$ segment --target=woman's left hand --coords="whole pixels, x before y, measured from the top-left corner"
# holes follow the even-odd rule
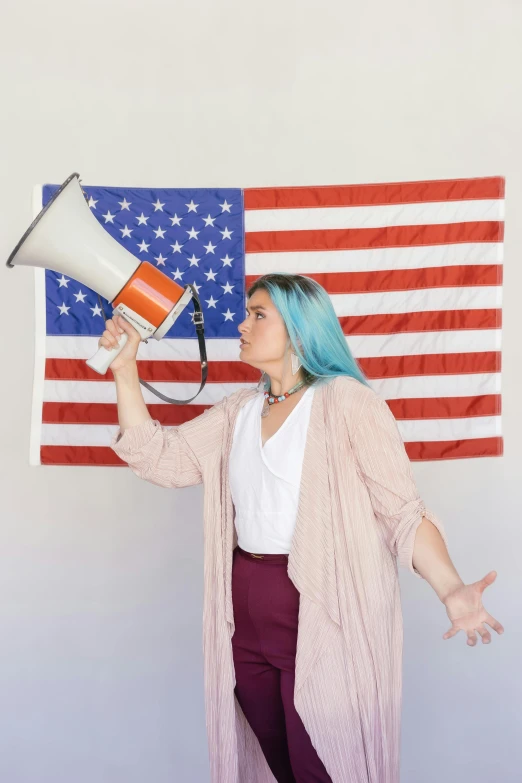
[[[446,596],[444,603],[449,618],[452,622],[452,628],[443,635],[443,639],[448,639],[457,634],[459,630],[465,631],[468,638],[466,643],[470,646],[475,646],[477,642],[476,631],[482,638],[483,644],[490,643],[491,637],[489,630],[483,624],[488,623],[497,633],[502,634],[504,630],[503,626],[485,610],[482,604],[482,592],[496,580],[496,571],[491,571],[483,579],[468,585],[461,585]]]

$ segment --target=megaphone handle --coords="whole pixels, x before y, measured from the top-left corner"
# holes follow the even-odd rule
[[[118,346],[109,350],[102,346],[97,351],[86,363],[89,367],[101,375],[105,375],[109,367],[124,347],[128,339],[128,335],[124,332],[121,336],[118,342]]]

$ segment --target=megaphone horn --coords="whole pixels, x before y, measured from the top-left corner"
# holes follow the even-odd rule
[[[79,173],[73,173],[68,177],[33,221],[10,255],[6,263],[7,267],[26,266],[46,268],[71,277],[88,287],[112,303],[113,314],[119,314],[135,327],[143,341],[153,337],[158,340],[164,337],[190,301],[194,302],[194,321],[199,345],[202,375],[200,388],[192,398],[182,401],[174,400],[165,396],[140,379],[141,383],[159,397],[174,404],[186,404],[196,398],[206,383],[208,368],[204,335],[204,319],[196,289],[189,283],[183,288],[148,262],[138,259],[118,243],[103,227],[92,213],[80,184]],[[120,338],[118,346],[110,350],[101,347],[86,363],[92,369],[103,376],[128,339],[125,332]]]

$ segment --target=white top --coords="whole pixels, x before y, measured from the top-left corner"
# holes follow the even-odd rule
[[[313,385],[308,387],[279,429],[262,446],[261,421],[260,415],[264,400],[262,392],[251,399],[241,408],[236,419],[230,456],[229,477],[232,498],[235,511],[235,524],[239,547],[253,553],[288,553],[296,521],[303,459],[313,396],[315,389]]]

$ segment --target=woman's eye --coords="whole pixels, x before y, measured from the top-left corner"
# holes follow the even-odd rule
[[[264,316],[260,313],[259,312],[255,315],[257,316],[261,316],[261,318],[264,318]]]

